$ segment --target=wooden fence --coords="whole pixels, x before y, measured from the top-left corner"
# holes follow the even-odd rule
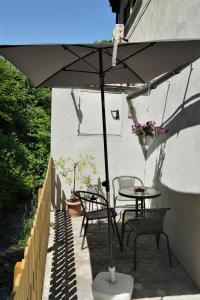
[[[51,192],[51,174],[52,160],[50,159],[46,176],[43,188],[39,190],[38,197],[38,204],[31,231],[27,246],[24,252],[24,259],[21,261],[16,263],[14,273],[14,278],[13,291],[11,295],[10,300],[41,300],[42,298],[43,285],[45,268],[46,256],[47,252],[50,218]]]

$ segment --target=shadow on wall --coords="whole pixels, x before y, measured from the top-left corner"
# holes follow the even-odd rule
[[[198,268],[199,260],[199,253],[200,242],[199,238],[200,234],[200,223],[199,219],[200,203],[200,194],[188,193],[173,190],[168,187],[162,183],[162,168],[165,157],[165,150],[166,142],[160,148],[160,153],[156,163],[156,165],[153,182],[154,187],[161,191],[161,197],[157,199],[151,199],[151,207],[167,207],[171,208],[166,217],[166,230],[169,235],[172,249],[187,271],[200,288],[200,276]]]
[[[71,94],[75,109],[77,116],[78,119],[80,124],[82,123],[83,118],[83,114],[80,108],[80,98],[79,96],[79,100],[76,100],[76,96],[75,95],[74,90],[72,90]],[[78,105],[77,103],[78,102]]]
[[[51,184],[52,190],[52,198],[51,196],[52,202],[52,206],[53,210],[62,210],[66,211],[66,205],[65,201],[66,197],[65,193],[62,189],[61,181],[60,178],[58,174],[56,174],[55,168],[55,164],[53,158],[52,161],[52,174],[51,178],[52,178]]]
[[[137,115],[136,114],[136,110],[131,100],[127,100],[127,102],[129,109],[129,119],[133,119],[132,120],[134,124],[138,123]],[[143,146],[141,144],[141,149],[142,149],[145,160],[146,160],[147,154],[147,149]]]
[[[167,205],[172,204],[180,213],[180,208],[181,202],[185,203],[184,200],[188,203],[188,208],[187,212],[188,214],[192,211],[197,209],[198,206],[200,210],[200,194],[188,193],[181,192],[173,190],[169,188],[161,182],[162,176],[162,167],[164,162],[165,156],[165,151],[166,143],[165,143],[160,147],[160,151],[158,159],[157,158],[153,182],[153,186],[161,191],[162,195],[160,200],[152,199],[151,202],[152,206],[160,206],[160,204],[165,205]],[[190,217],[192,218],[191,214]]]
[[[172,136],[179,133],[181,130],[195,126],[200,124],[199,112],[200,110],[200,93],[197,93],[182,103],[165,122],[162,124],[168,131],[166,134],[158,136],[149,147],[147,152],[146,159],[148,159],[155,150],[162,144],[166,143],[167,140]],[[196,102],[189,105],[190,101],[198,100]]]

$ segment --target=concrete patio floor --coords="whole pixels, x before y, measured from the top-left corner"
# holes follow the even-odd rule
[[[96,274],[102,271],[107,271],[109,260],[108,256],[107,229],[107,224],[102,224],[99,229],[98,224],[89,224],[86,246],[84,250],[81,250],[82,239],[79,235],[82,217],[70,218],[67,212],[61,211],[51,215],[51,229],[49,241],[49,249],[47,257],[45,281],[44,285],[43,300],[52,299],[66,299],[91,300],[90,288],[92,281]],[[160,300],[175,299],[179,300],[200,299],[200,290],[197,288],[176,258],[172,253],[173,268],[169,266],[167,250],[164,238],[160,239],[160,249],[156,248],[154,237],[140,236],[138,242],[137,268],[134,272],[133,265],[133,246],[132,242],[127,249],[126,244],[123,252],[120,251],[118,242],[116,236],[113,237],[114,260],[117,272],[133,275],[135,282],[132,299],[143,299]]]

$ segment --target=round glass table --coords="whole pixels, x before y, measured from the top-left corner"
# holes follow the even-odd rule
[[[145,199],[155,198],[160,196],[161,194],[162,193],[158,190],[152,187],[145,187],[147,186],[141,187],[142,186],[138,187],[136,186],[134,187],[129,187],[120,189],[119,192],[120,195],[129,198],[134,198],[136,201],[136,211],[138,211],[138,202],[141,202],[141,208],[144,208],[145,206]],[[139,191],[142,189],[143,189],[143,191]]]

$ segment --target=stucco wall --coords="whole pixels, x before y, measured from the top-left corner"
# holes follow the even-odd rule
[[[149,147],[146,163],[146,183],[154,183],[162,192],[162,198],[152,201],[152,206],[158,206],[171,207],[166,220],[166,229],[170,237],[172,248],[175,253],[197,285],[200,287],[200,185],[200,80],[200,62],[198,61],[186,69],[168,82],[164,83],[151,93],[149,97],[139,97],[133,101],[140,104],[140,110],[136,110],[136,114],[140,120],[142,110],[146,111],[146,106],[149,105],[147,120],[154,120],[159,123],[164,122],[168,129],[168,134],[164,137],[160,138]],[[200,0],[169,0],[165,1],[161,0],[144,1],[139,13],[127,36],[130,41],[136,41],[185,38],[200,38],[200,20],[199,16],[200,10]],[[144,10],[147,3],[146,10]]]
[[[170,82],[166,82],[151,92],[150,96],[141,96],[132,101],[133,108],[131,117],[125,95],[120,96],[124,107],[120,113],[122,130],[121,135],[108,135],[109,168],[111,181],[115,176],[128,174],[135,175],[142,178],[147,186],[153,184],[162,191],[162,196],[150,204],[154,206],[172,207],[166,219],[166,229],[169,234],[173,250],[195,282],[200,287],[200,202],[200,102],[200,62],[195,62],[192,69],[189,67],[175,77]],[[131,41],[185,38],[200,38],[200,16],[200,0],[143,0],[139,13],[127,36]],[[104,169],[103,140],[101,135],[78,135],[78,117],[70,89],[52,89],[52,133],[51,152],[54,159],[67,156],[74,157],[81,153],[88,153],[95,156],[97,167],[99,172],[93,182],[99,177],[104,181]],[[164,122],[168,129],[168,134],[156,140],[149,148],[147,154],[145,148],[140,146],[136,136],[132,135],[131,130],[134,114],[134,110],[138,121],[154,120],[158,123]],[[55,208],[60,208],[60,197],[62,201],[70,193],[63,179],[55,175],[56,191],[56,199]],[[88,105],[88,111],[93,112]]]
[[[52,91],[52,116],[51,153],[54,160],[56,160],[62,157],[70,157],[75,158],[80,154],[91,154],[96,158],[96,162],[98,173],[94,178],[92,182],[96,183],[99,176],[102,182],[105,178],[104,171],[104,158],[103,139],[102,135],[96,134],[90,134],[78,135],[78,124],[79,122],[75,103],[73,98],[71,89],[60,89],[54,88]],[[124,175],[134,175],[144,179],[144,168],[145,162],[143,153],[140,145],[139,145],[137,137],[132,134],[131,129],[131,125],[134,123],[129,112],[128,114],[128,106],[125,95],[121,94],[113,95],[109,93],[109,96],[113,102],[113,106],[115,108],[116,98],[121,101],[120,113],[121,133],[120,135],[108,135],[108,144],[109,166],[110,182],[115,176]],[[67,195],[69,194],[70,188],[65,184],[63,179],[60,177],[55,177],[57,187],[57,181],[62,183],[62,191],[58,192],[58,199],[63,192]],[[91,117],[90,126],[92,130],[96,125],[92,117],[95,108],[90,106],[89,103],[85,103],[84,111],[86,109]],[[75,94],[81,97],[81,90],[76,90]],[[107,118],[109,121],[110,111],[107,111]],[[102,132],[102,124],[99,124],[101,132]],[[96,93],[100,92],[95,92],[93,97],[97,97]],[[104,99],[107,100],[107,92]],[[99,110],[99,114],[101,117],[101,110]],[[60,202],[59,198],[56,202]],[[92,92],[88,91],[89,95]],[[83,120],[85,116],[83,113]]]
[[[138,14],[134,22],[127,35],[130,41],[158,40],[162,39],[185,38],[199,38],[199,7],[200,5],[199,0],[193,0],[189,1],[185,0],[169,0],[165,1],[161,0],[143,0],[142,5]]]

